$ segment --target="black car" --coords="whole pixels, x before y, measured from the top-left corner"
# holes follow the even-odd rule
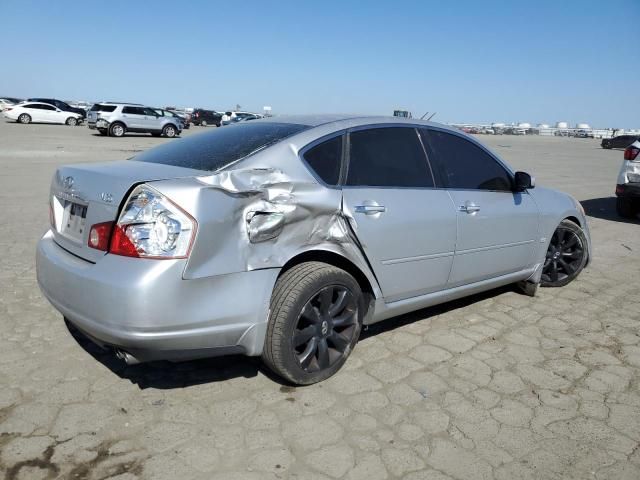
[[[199,109],[194,109],[191,116],[191,122],[195,125],[205,126],[210,125],[214,125],[218,127],[221,125],[222,115],[219,113],[211,110]]]
[[[86,113],[85,109],[73,107],[69,105],[63,101],[51,98],[30,98],[26,101],[32,102],[36,102],[47,103],[55,106],[59,109],[63,111],[71,112],[76,113],[82,115],[82,119],[86,118]]]
[[[601,147],[605,149],[620,148],[627,148],[636,141],[640,139],[640,136],[636,135],[621,135],[608,139],[603,139],[601,143]]]

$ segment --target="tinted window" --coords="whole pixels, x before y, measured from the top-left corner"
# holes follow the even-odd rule
[[[140,107],[127,106],[123,107],[123,114],[145,115],[145,109],[141,107]]]
[[[337,185],[339,178],[342,153],[343,137],[339,136],[330,140],[326,141],[315,146],[310,149],[304,154],[304,158],[317,175],[326,183],[330,185]]]
[[[463,189],[473,189],[507,191],[512,191],[512,184],[511,175],[492,157],[485,151],[473,143],[459,136],[435,130],[422,129],[421,133],[426,139],[425,143],[431,164],[439,169],[446,188]]]
[[[29,109],[38,109],[38,106],[36,105],[30,104],[26,104],[22,106],[22,108]]]
[[[308,128],[306,125],[275,123],[246,123],[213,130],[209,132],[195,135],[148,150],[132,158],[132,160],[171,165],[188,168],[211,171],[218,170],[261,149]]]
[[[49,105],[41,105],[40,108],[44,110],[56,110],[56,107]]]
[[[114,112],[116,108],[116,105],[107,105],[95,104],[91,107],[91,111],[110,112]]]
[[[427,187],[433,187],[433,179],[423,150],[415,130],[411,128],[378,128],[358,131],[350,133],[350,155],[347,185],[356,186]]]

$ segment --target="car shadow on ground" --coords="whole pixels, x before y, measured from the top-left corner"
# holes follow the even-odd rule
[[[597,198],[585,200],[580,202],[584,208],[586,216],[622,223],[640,223],[637,215],[635,219],[626,219],[619,216],[616,211],[616,197],[609,197]]]
[[[176,363],[160,361],[129,365],[117,358],[113,351],[103,349],[94,343],[71,325],[67,324],[70,332],[79,345],[91,356],[121,378],[128,380],[140,388],[171,389],[182,388],[215,382],[219,382],[241,377],[250,378],[257,376],[259,372],[281,385],[284,390],[293,386],[275,375],[263,365],[258,357],[249,357],[241,355],[235,355],[195,360]],[[486,299],[495,297],[514,290],[514,286],[506,286],[395,317],[386,320],[364,328],[361,333],[359,341],[400,328],[419,320],[423,320],[461,308]]]

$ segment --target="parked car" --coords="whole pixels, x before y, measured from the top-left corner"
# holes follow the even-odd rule
[[[17,105],[6,107],[3,113],[6,118],[23,124],[36,123],[44,123],[65,124],[74,126],[82,122],[82,116],[76,113],[67,111],[63,111],[53,105],[39,102],[25,102]]]
[[[82,108],[72,107],[67,103],[63,101],[55,99],[49,98],[30,98],[26,101],[33,102],[40,102],[49,104],[54,106],[62,111],[71,112],[81,115],[83,120],[86,116],[86,111]]]
[[[624,218],[635,218],[640,212],[640,140],[636,140],[633,144],[627,147],[624,152],[624,159],[619,173],[615,191],[616,197],[616,209],[618,214]]]
[[[193,111],[191,115],[191,122],[195,125],[197,125],[205,127],[209,125],[214,125],[217,127],[221,126],[222,115],[219,113],[212,110],[207,110],[198,108]]]
[[[154,108],[155,112],[162,116],[168,117],[172,117],[181,122],[182,126],[182,129],[187,129],[191,126],[187,118],[188,114],[180,114],[173,111],[158,108]]]
[[[592,131],[588,130],[580,129],[581,130],[576,130],[573,135],[576,138],[594,138],[594,135]]]
[[[640,139],[640,136],[636,135],[620,135],[615,137],[606,139],[602,139],[601,143],[601,147],[604,149],[620,148],[624,149]]]
[[[3,97],[1,98],[0,99],[0,111],[4,111],[4,109],[8,107],[13,106],[21,102],[22,100],[15,98],[7,97]]]
[[[527,294],[534,295],[538,285],[560,287],[576,279],[590,257],[589,229],[581,205],[568,194],[535,186],[530,174],[512,171],[500,158],[475,139],[444,125],[412,119],[344,116],[305,116],[257,120],[194,135],[138,154],[129,161],[67,165],[57,169],[51,187],[52,226],[37,246],[37,277],[43,293],[70,324],[129,363],[161,359],[178,360],[236,353],[261,357],[273,371],[294,384],[310,384],[330,377],[342,367],[357,341],[363,326],[428,306],[515,282]]]
[[[149,133],[154,136],[174,137],[181,134],[183,126],[182,122],[178,117],[162,115],[152,108],[137,104],[102,102],[93,105],[88,114],[87,120],[89,128],[98,130],[100,134],[116,137],[121,137],[128,133]]]
[[[227,125],[241,121],[263,118],[263,116],[258,114],[248,112],[234,111],[226,111],[222,117],[222,126]]]

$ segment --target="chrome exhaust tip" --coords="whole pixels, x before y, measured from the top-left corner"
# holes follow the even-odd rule
[[[118,359],[122,360],[128,365],[135,365],[140,363],[140,361],[135,357],[129,353],[119,349],[115,349],[115,354]]]

